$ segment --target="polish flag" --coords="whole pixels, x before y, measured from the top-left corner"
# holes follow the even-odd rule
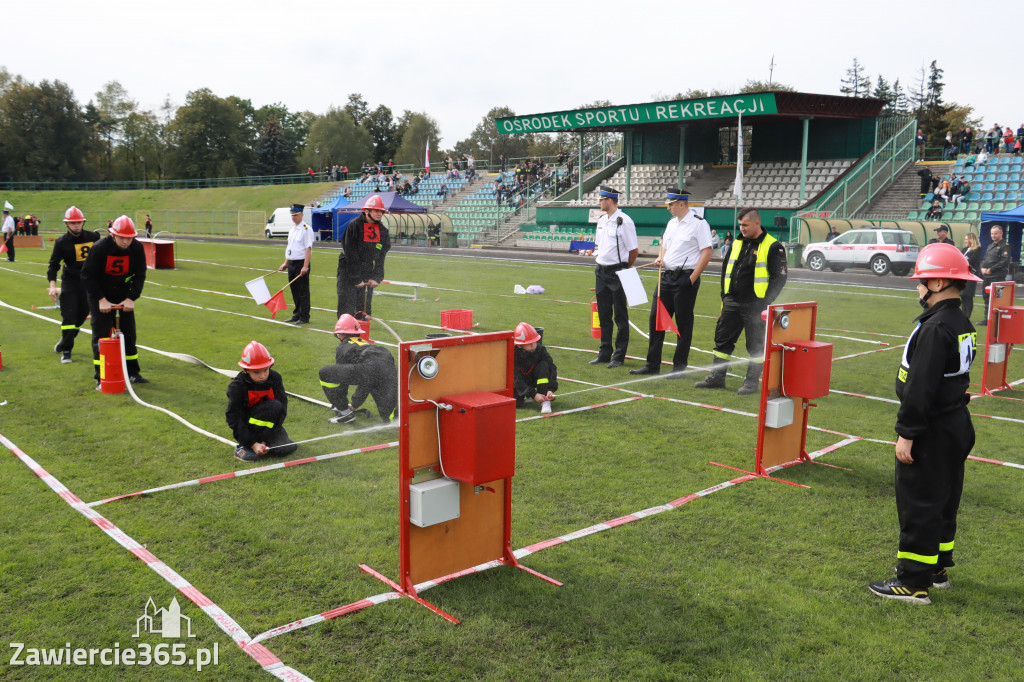
[[[430,141],[428,136],[426,144],[425,165],[425,169],[429,170],[430,166],[429,151],[430,153]]]

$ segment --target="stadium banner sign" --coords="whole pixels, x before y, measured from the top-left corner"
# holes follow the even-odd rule
[[[533,132],[548,132],[611,126],[630,126],[650,123],[685,122],[695,120],[734,117],[742,113],[748,115],[777,114],[777,107],[774,93],[761,93],[668,102],[656,102],[634,105],[593,108],[531,115],[504,117],[495,120],[498,134],[515,134]]]

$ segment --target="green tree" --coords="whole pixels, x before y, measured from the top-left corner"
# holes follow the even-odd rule
[[[514,111],[506,106],[500,106],[490,109],[466,140],[457,143],[456,147],[472,154],[479,159],[487,158],[492,159],[495,164],[502,153],[509,159],[527,156],[533,135],[523,133],[507,135],[498,134],[495,119],[515,115]]]
[[[892,105],[892,113],[905,116],[909,114],[910,109],[907,96],[900,82],[899,77],[893,82],[892,91],[893,96]]]
[[[740,89],[738,93],[754,93],[761,92],[784,91],[791,92],[796,90],[793,86],[775,81],[770,82],[753,79],[748,79]],[[868,84],[865,86],[864,93],[866,97],[869,81],[868,79]],[[722,93],[725,94],[735,94],[733,93]]]
[[[256,175],[277,175],[287,173],[293,170],[295,160],[294,151],[289,147],[283,130],[276,117],[271,114],[261,131],[255,149],[255,157],[254,170]]]
[[[890,114],[894,113],[895,94],[887,81],[882,75],[878,75],[877,79],[877,83],[872,96],[878,99],[884,100],[885,104],[883,110],[883,114]]]
[[[348,96],[348,103],[343,107],[357,127],[363,125],[370,112],[369,107],[367,103],[360,93],[353,93]]]
[[[344,109],[333,107],[323,115],[316,117],[311,126],[305,148],[299,155],[297,169],[301,171],[307,168],[316,166],[322,161],[324,165],[345,165],[355,172],[364,162],[372,160],[373,150],[373,142],[368,132],[355,124],[351,117]]]
[[[871,79],[866,73],[864,68],[859,62],[858,58],[854,57],[851,67],[846,70],[846,76],[841,81],[840,92],[845,95],[853,97],[862,97],[867,96],[870,91],[871,83]]]
[[[152,112],[142,112],[134,111],[127,116],[122,123],[122,139],[119,145],[114,169],[115,177],[133,179],[146,179],[158,174],[160,157],[165,153],[160,123]]]
[[[38,86],[16,80],[9,84],[0,99],[0,179],[7,181],[51,180],[58,181],[94,179],[87,161],[93,142],[91,131],[70,88],[60,81],[42,81]]]
[[[236,174],[251,164],[251,152],[247,144],[247,135],[243,113],[233,101],[218,97],[206,88],[187,93],[185,105],[179,108],[169,126],[172,144],[171,163],[172,172],[179,177],[190,178],[222,177],[225,172]]]
[[[411,164],[415,167],[420,167],[424,164],[426,144],[429,138],[431,150],[438,150],[440,142],[440,129],[436,120],[425,113],[412,112],[406,111],[403,115],[404,132],[402,137],[401,144],[394,158],[397,165]]]
[[[370,135],[374,145],[374,158],[386,163],[389,159],[393,158],[401,141],[397,136],[398,130],[393,118],[392,111],[386,105],[381,104],[364,119],[362,126]]]
[[[122,141],[124,132],[124,125],[129,115],[137,110],[137,103],[130,98],[126,90],[117,80],[106,82],[101,90],[95,93],[96,103],[95,107],[98,117],[96,123],[96,130],[105,141],[105,166],[104,179],[111,179],[116,178],[113,171],[114,153],[114,146]]]

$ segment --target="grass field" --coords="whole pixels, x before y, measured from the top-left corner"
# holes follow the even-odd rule
[[[505,567],[446,583],[423,596],[463,621],[456,627],[409,600],[391,601],[261,642],[282,664],[314,679],[591,679],[866,680],[893,679],[1007,680],[1020,679],[1024,516],[1023,469],[968,461],[952,590],[933,592],[933,606],[922,607],[873,598],[865,583],[891,576],[897,541],[892,445],[858,439],[819,459],[850,470],[803,464],[778,474],[809,489],[758,479],[730,486],[663,513],[536,552],[523,563],[566,584],[561,589]],[[757,396],[736,396],[739,378],[730,377],[727,391],[698,391],[686,380],[651,379],[614,389],[589,386],[629,381],[627,372],[587,364],[597,347],[588,326],[592,268],[393,252],[388,258],[388,279],[429,283],[422,302],[380,295],[373,311],[407,341],[432,330],[403,323],[438,324],[441,309],[471,308],[478,331],[508,330],[523,319],[544,327],[546,344],[588,351],[552,349],[563,380],[555,411],[590,406],[642,394],[651,397],[519,424],[513,495],[512,547],[520,548],[679,499],[741,475],[708,461],[749,469],[753,465]],[[155,493],[94,508],[228,614],[250,637],[387,590],[356,567],[363,562],[394,578],[398,575],[397,449],[382,449]],[[0,640],[37,648],[135,647],[160,644],[158,635],[132,636],[148,598],[163,608],[176,596],[196,635],[185,648],[219,648],[219,662],[197,673],[189,667],[17,667],[4,655],[0,670],[3,679],[109,679],[154,673],[170,679],[267,679],[267,674],[199,607],[57,496],[20,460],[3,448],[0,455]],[[230,449],[131,399],[94,392],[87,334],[80,335],[71,365],[61,365],[52,349],[59,336],[56,310],[30,311],[45,304],[45,251],[23,249],[14,265],[0,261],[1,300],[0,333],[0,432],[84,502],[249,468],[231,457]],[[243,282],[282,263],[282,243],[239,245],[178,241],[176,271],[151,271],[137,310],[141,346],[197,356],[214,367],[233,369],[243,346],[254,337],[268,346],[290,391],[322,400],[316,370],[333,359],[334,251],[314,250],[311,328],[278,325],[246,296]],[[911,291],[807,284],[790,281],[779,302],[818,300],[819,340],[835,343],[835,358],[832,369],[832,388],[891,400],[902,343],[920,309]],[[227,378],[207,369],[142,349],[142,371],[154,383],[138,388],[139,396],[223,437],[231,437],[223,418]],[[835,394],[815,401],[810,424],[864,439],[892,440],[896,406],[889,401]],[[976,420],[978,456],[1023,465],[1024,402],[986,396],[971,403]],[[717,279],[705,277],[698,302],[691,365],[708,365],[718,302]],[[295,440],[360,430],[327,424],[328,409],[293,399],[286,428]],[[397,429],[385,429],[305,443],[291,460],[397,441]],[[846,436],[811,430],[808,451],[843,442]],[[545,286],[540,296],[512,296],[514,284]],[[1020,351],[1011,356],[1009,380],[1024,376]],[[629,354],[643,357],[646,341],[634,331]],[[371,337],[392,344],[396,339],[375,324]],[[634,310],[632,319],[646,329],[646,311]],[[971,378],[981,380],[980,358]]]

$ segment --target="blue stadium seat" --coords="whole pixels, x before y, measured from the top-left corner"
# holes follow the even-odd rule
[[[1001,191],[994,193],[993,200],[998,201],[1004,201],[1006,198],[1006,193],[1002,191]]]
[[[982,194],[981,199],[983,201],[991,201],[993,198],[993,192],[989,191],[987,191]]]

